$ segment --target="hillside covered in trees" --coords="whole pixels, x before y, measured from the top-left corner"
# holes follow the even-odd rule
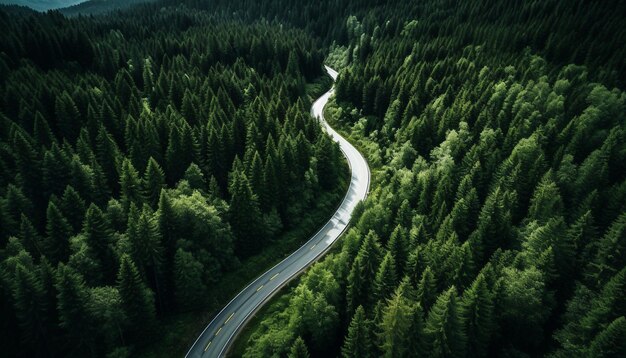
[[[0,346],[8,356],[133,356],[145,346],[160,346],[156,334],[173,314],[200,311],[221,288],[214,285],[283,234],[300,226],[321,194],[336,191],[342,164],[339,151],[308,114],[307,88],[322,74],[324,60],[340,72],[327,117],[365,153],[374,172],[370,196],[355,212],[350,229],[332,251],[275,300],[234,349],[247,357],[287,356],[398,357],[625,357],[626,353],[626,2],[614,0],[475,1],[277,0],[164,0],[110,15],[67,19],[59,13],[35,14],[0,9],[0,115]],[[181,337],[180,356],[196,337]]]
[[[297,226],[323,195],[338,186],[337,170],[345,168],[338,150],[310,115],[305,86],[321,75],[324,55],[316,41],[302,31],[263,23],[249,25],[188,10],[148,7],[107,17],[66,19],[58,13],[20,15],[0,11],[0,27],[5,30],[0,41],[0,344],[4,356],[133,356],[133,348],[149,342],[160,327],[161,319],[178,312],[198,310],[212,302],[223,273],[230,272],[284,233]]]
[[[247,357],[283,356],[404,357],[474,357],[485,356],[620,357],[626,355],[626,128],[623,65],[624,33],[623,2],[476,2],[424,1],[358,11],[342,20],[349,41],[342,47],[335,47],[329,58],[340,69],[335,102],[327,115],[364,150],[375,170],[373,191],[353,219],[354,225],[334,252],[310,270],[290,292],[277,300],[239,349]]]

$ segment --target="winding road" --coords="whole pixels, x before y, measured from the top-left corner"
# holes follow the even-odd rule
[[[186,354],[188,358],[205,357],[223,357],[230,345],[243,326],[261,306],[271,298],[279,289],[309,266],[324,254],[345,230],[349,223],[353,211],[357,203],[365,199],[369,190],[370,172],[366,161],[360,152],[328,125],[323,116],[323,109],[334,91],[334,87],[314,102],[310,113],[318,119],[329,135],[338,143],[350,166],[351,172],[351,181],[347,192],[342,202],[330,220],[313,236],[301,247],[275,266],[261,275],[246,287],[219,312],[203,331]],[[330,77],[335,80],[338,73],[329,67],[325,66]]]

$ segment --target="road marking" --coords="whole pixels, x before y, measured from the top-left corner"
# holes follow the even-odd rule
[[[216,337],[220,332],[221,332],[222,328],[221,326],[215,334]]]
[[[212,342],[213,341],[209,341],[204,350],[204,352],[206,352],[210,346]]]
[[[262,285],[258,287],[256,291],[257,292],[263,288],[265,286],[263,285]]]
[[[234,314],[234,312],[230,314],[230,315],[224,323],[225,324],[227,324],[233,316]]]
[[[277,273],[271,277],[270,280],[271,281],[279,275],[279,273]]]
[[[315,244],[309,249],[312,250],[316,247],[316,244]]]

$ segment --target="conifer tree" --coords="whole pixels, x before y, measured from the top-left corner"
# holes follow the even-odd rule
[[[622,357],[626,355],[626,320],[623,315],[612,322],[601,332],[595,337],[591,343],[589,350],[589,355],[593,357]]]
[[[57,306],[59,317],[59,325],[65,332],[67,341],[71,344],[73,351],[94,353],[93,339],[94,341],[93,328],[94,328],[90,318],[88,307],[89,294],[81,275],[68,266],[60,264],[57,270],[56,289],[58,293],[57,297],[58,301]]]
[[[21,217],[19,238],[21,239],[22,244],[26,250],[36,257],[38,253],[39,254],[43,254],[45,249],[43,246],[44,242],[42,237],[39,234],[36,229],[26,215],[22,214]]]
[[[86,209],[85,202],[78,193],[72,186],[68,185],[65,190],[62,197],[61,202],[61,208],[65,217],[68,218],[68,221],[72,227],[74,233],[78,232],[82,226],[85,213]]]
[[[128,255],[124,255],[121,259],[120,267],[117,278],[117,287],[119,291],[122,303],[122,307],[129,321],[129,325],[128,330],[133,339],[139,340],[142,337],[146,337],[146,332],[151,331],[154,327],[156,318],[153,293],[145,284],[141,278],[139,272],[132,260]]]
[[[373,287],[375,300],[386,300],[393,292],[395,286],[396,288],[397,280],[397,273],[394,259],[390,252],[387,252],[380,265],[375,277]]]
[[[428,344],[429,356],[434,357],[457,357],[462,355],[465,347],[466,339],[463,327],[463,322],[458,309],[456,297],[456,289],[452,287],[440,295],[430,311],[426,323],[424,331],[427,339]]]
[[[417,288],[417,298],[424,310],[426,311],[430,310],[430,309],[435,302],[437,298],[437,283],[434,275],[429,265],[423,272]]]
[[[358,306],[371,307],[373,302],[373,298],[370,290],[374,281],[380,260],[381,250],[378,240],[378,236],[371,230],[365,238],[353,263],[347,279],[347,311],[350,316]]]
[[[393,231],[387,244],[387,248],[393,257],[394,259],[397,273],[397,277],[403,277],[406,269],[408,257],[407,250],[409,245],[408,238],[408,234],[407,230],[397,225]]]
[[[255,252],[264,241],[264,236],[265,230],[257,199],[250,187],[249,183],[245,174],[235,171],[232,175],[231,186],[230,184],[231,198],[229,212],[230,223],[236,238],[236,252],[243,256],[247,256]]]
[[[289,358],[308,358],[310,357],[307,346],[306,345],[304,341],[301,337],[298,337],[294,342],[287,356]]]
[[[196,189],[206,193],[207,190],[207,183],[202,172],[199,167],[199,166],[192,162],[185,172],[183,179],[187,181],[192,189]]]
[[[142,204],[141,181],[138,173],[132,164],[129,159],[125,159],[122,164],[120,172],[121,203],[127,213],[131,204],[131,203]]]
[[[115,270],[116,262],[115,255],[111,246],[113,245],[112,232],[110,225],[101,209],[92,203],[87,210],[83,226],[83,234],[87,245],[90,258],[97,265],[101,271],[102,277],[107,282],[112,282],[115,275]]]
[[[154,158],[150,157],[147,164],[142,183],[143,194],[147,201],[152,207],[156,207],[157,203],[159,202],[159,198],[161,194],[161,190],[165,187],[165,176],[163,170]]]
[[[471,287],[465,290],[461,299],[461,314],[465,323],[467,338],[467,351],[469,355],[479,357],[487,355],[487,350],[492,331],[494,327],[492,294],[489,291],[483,274],[479,274]]]
[[[600,284],[606,281],[626,265],[626,258],[621,253],[626,252],[626,213],[622,213],[611,225],[598,244],[597,254],[590,265],[590,270],[596,283]]]
[[[69,239],[71,235],[71,227],[67,220],[51,199],[46,212],[46,237],[44,243],[45,255],[52,263],[66,262],[69,256]]]
[[[386,307],[383,309],[382,318],[379,324],[379,331],[378,336],[380,343],[379,347],[384,357],[404,357],[409,355],[408,351],[409,346],[410,330],[412,326],[413,312],[413,308],[411,302],[406,298],[402,288],[406,286],[401,285],[387,301]]]
[[[372,356],[372,344],[371,323],[367,319],[363,308],[360,304],[356,309],[348,328],[348,332],[341,350],[342,357],[347,358],[367,358]]]
[[[135,216],[130,216],[128,226],[127,235],[129,240],[131,257],[137,268],[143,277],[148,277],[149,281],[156,291],[158,303],[161,304],[162,293],[162,265],[163,255],[162,238],[159,229],[158,223],[151,210],[146,204],[139,213],[138,211]]]
[[[48,342],[49,324],[47,315],[48,305],[46,293],[40,277],[36,276],[36,272],[29,270],[20,264],[17,264],[15,272],[15,276],[13,292],[14,305],[24,341],[27,345],[33,344],[37,346],[37,350],[42,354],[49,353]]]

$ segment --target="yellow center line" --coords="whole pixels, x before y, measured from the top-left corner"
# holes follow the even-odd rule
[[[233,316],[234,314],[234,312],[230,314],[230,315],[224,323],[224,324],[228,323]]]
[[[271,277],[270,280],[270,281],[277,277],[279,274],[280,273],[277,273]]]
[[[220,332],[221,332],[222,328],[221,326],[215,334],[216,337]]]
[[[257,288],[256,292],[258,292],[260,290],[265,286],[263,285],[261,285],[261,286]]]
[[[312,250],[316,247],[316,244],[315,244],[309,249]]]
[[[204,350],[204,352],[206,352],[210,346],[212,342],[213,341],[209,341]]]

